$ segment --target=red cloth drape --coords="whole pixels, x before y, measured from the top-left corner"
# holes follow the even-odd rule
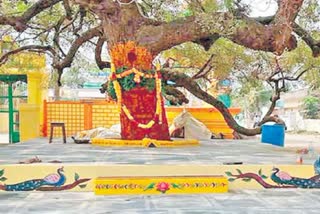
[[[156,108],[156,94],[155,90],[149,91],[143,87],[137,87],[129,91],[122,91],[122,101],[126,106],[133,117],[136,121],[143,124],[147,124],[150,120],[154,119]],[[163,100],[161,101],[162,105],[162,120],[160,125],[159,121],[157,116],[155,123],[150,129],[143,129],[138,127],[137,123],[130,121],[122,110],[120,115],[121,129],[121,133],[122,139],[135,140],[140,140],[146,137],[158,140],[170,140],[168,125]]]

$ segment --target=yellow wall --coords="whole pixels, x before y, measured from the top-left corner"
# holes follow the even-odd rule
[[[126,165],[122,164],[118,165],[97,165],[75,164],[69,164],[64,166],[64,172],[67,178],[65,185],[71,184],[75,182],[75,177],[78,177],[78,180],[85,179],[90,179],[87,181],[80,184],[87,184],[84,189],[76,185],[71,191],[93,191],[94,187],[94,180],[98,177],[130,177],[134,178],[144,176],[156,177],[163,176],[219,176],[219,175],[227,177],[229,180],[229,190],[246,189],[263,189],[265,188],[254,179],[247,180],[239,179],[230,181],[230,178],[234,178],[233,176],[229,176],[226,174],[239,175],[240,172],[244,178],[248,175],[255,175],[255,177],[267,176],[263,179],[264,182],[274,186],[273,188],[277,188],[282,187],[271,180],[272,168],[277,167],[282,171],[294,177],[309,179],[314,175],[314,170],[312,165],[257,165],[188,165]],[[64,164],[37,164],[29,165],[13,164],[11,165],[1,165],[0,170],[4,170],[4,174],[2,176],[8,179],[0,184],[13,184],[32,179],[40,179],[51,173],[56,173],[57,169]],[[130,182],[131,178],[127,178],[127,181]]]
[[[45,121],[45,125],[43,130],[44,136],[48,136],[50,129],[50,122],[57,121],[65,122],[68,137],[79,131],[100,127],[104,127],[108,128],[113,125],[120,123],[120,119],[118,109],[116,103],[112,102],[102,101],[58,101],[56,102],[49,102],[45,103],[46,109],[44,115]],[[213,108],[186,108],[194,117],[202,122],[213,132],[217,134],[221,133],[231,140],[233,130],[229,128],[220,112]],[[173,107],[167,107],[166,109],[169,125],[170,125],[175,117],[183,111],[183,108]],[[233,116],[240,112],[240,108],[231,108],[230,111]],[[56,136],[61,136],[61,130],[57,130]]]
[[[43,124],[43,101],[47,93],[47,78],[48,74],[46,72],[46,60],[45,55],[36,53],[24,52],[16,54],[10,57],[7,63],[0,67],[0,74],[26,74],[28,82],[28,104],[31,104],[32,108],[32,117],[24,115],[21,117],[26,118],[32,118],[34,119],[27,121],[28,120],[20,121],[20,136],[24,136],[24,140],[30,139],[31,136],[38,137],[40,136],[41,125]],[[13,48],[18,46],[13,42],[12,38],[8,36],[4,36],[0,42],[0,49],[2,42],[6,42],[12,45]],[[37,136],[30,135],[30,127],[36,127],[37,131]],[[24,112],[20,112],[23,114],[30,112],[30,108],[28,111],[25,106],[23,106]],[[35,108],[38,111],[35,114]]]
[[[31,139],[36,138],[40,136],[40,129],[39,131],[40,123],[40,118],[39,114],[40,110],[40,105],[30,104],[20,104],[19,111],[20,132],[20,141],[25,141]]]
[[[9,131],[9,123],[8,114],[6,113],[0,113],[0,133],[8,133]]]

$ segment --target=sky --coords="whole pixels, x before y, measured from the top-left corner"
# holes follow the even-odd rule
[[[252,11],[250,14],[250,16],[254,17],[263,16],[267,16],[274,15],[277,9],[277,4],[275,0],[242,0],[243,3],[249,4]]]

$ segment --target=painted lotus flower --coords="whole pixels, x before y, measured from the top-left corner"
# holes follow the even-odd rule
[[[170,184],[166,182],[159,182],[156,186],[157,190],[163,193],[164,193],[170,189]]]

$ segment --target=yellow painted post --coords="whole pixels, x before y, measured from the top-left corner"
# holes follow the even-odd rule
[[[40,131],[42,129],[43,123],[43,102],[45,98],[47,91],[47,90],[43,85],[44,80],[46,74],[42,71],[31,71],[27,73],[28,79],[28,104],[37,105],[39,110],[37,115],[35,115],[40,122],[38,127],[36,128]]]
[[[39,131],[40,123],[40,116],[39,118],[40,107],[39,105],[31,104],[20,104],[19,109],[19,117],[20,123],[19,127],[20,135],[20,141],[22,142],[31,139],[36,138],[40,136],[40,129]]]

